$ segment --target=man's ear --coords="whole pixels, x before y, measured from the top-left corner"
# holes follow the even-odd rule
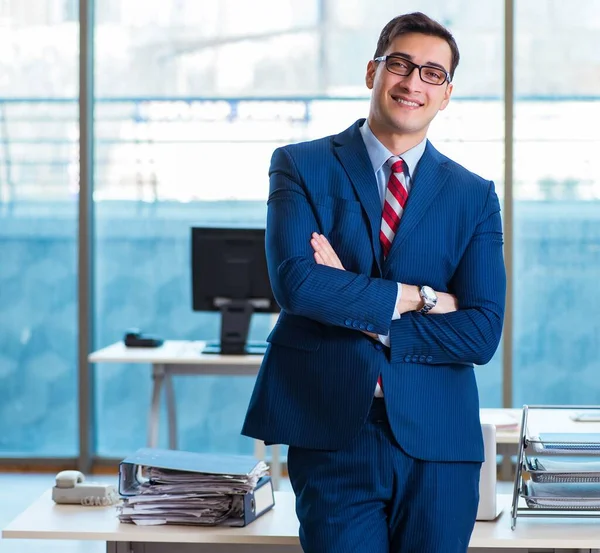
[[[365,80],[366,85],[369,90],[373,89],[374,83],[375,74],[377,67],[376,62],[370,60],[367,65]]]
[[[453,84],[449,83],[446,88],[445,95],[444,93],[444,98],[440,106],[439,111],[440,111],[444,110],[447,106],[450,100],[451,95],[453,90]]]

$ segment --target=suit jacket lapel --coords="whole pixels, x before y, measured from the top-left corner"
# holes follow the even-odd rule
[[[402,243],[409,235],[427,211],[432,202],[442,189],[449,175],[443,165],[443,158],[428,141],[425,151],[417,166],[411,185],[411,189],[404,212],[401,219],[398,231],[393,241],[386,263],[387,264],[401,248]]]
[[[380,272],[381,272],[381,250],[379,235],[382,213],[382,208],[375,177],[371,163],[359,129],[361,119],[348,129],[335,137],[334,142],[334,150],[352,184],[368,218],[374,255]]]

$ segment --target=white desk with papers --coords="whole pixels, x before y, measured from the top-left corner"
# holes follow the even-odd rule
[[[522,414],[522,409],[506,408],[480,408],[480,418],[482,423],[494,424],[496,428],[496,440],[497,444],[508,444],[516,446],[519,444],[520,430]]]
[[[298,537],[298,525],[292,492],[276,492],[275,508],[243,528],[214,527],[200,528],[173,525],[148,527],[119,523],[115,507],[87,507],[71,505],[55,505],[48,490],[2,531],[2,539],[55,540],[95,540],[107,542],[106,553],[302,553]],[[600,548],[600,525],[597,519],[522,519],[513,532],[510,528],[510,495],[500,495],[499,500],[504,507],[504,513],[494,522],[477,522],[470,542],[469,553],[523,553],[537,551],[571,553],[593,553]]]
[[[87,357],[90,363],[124,363],[147,364],[152,366],[153,389],[149,415],[148,434],[147,443],[148,447],[158,447],[158,437],[161,393],[164,385],[166,396],[169,448],[177,449],[176,399],[172,379],[172,375],[229,375],[256,376],[262,361],[262,355],[224,355],[203,353],[205,342],[187,341],[165,341],[162,346],[155,348],[130,348],[125,346],[123,342],[118,342],[92,353]],[[280,449],[277,444],[271,447],[271,472],[275,489],[278,489],[278,484],[281,473]],[[255,455],[260,459],[266,459],[265,448],[263,441],[255,441]]]

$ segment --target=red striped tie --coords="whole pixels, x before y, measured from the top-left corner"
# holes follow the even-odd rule
[[[383,210],[380,233],[380,240],[384,257],[388,256],[394,237],[397,232],[404,209],[408,195],[405,173],[404,172],[404,162],[400,157],[393,156],[386,162],[391,169],[391,173],[388,182]],[[378,377],[378,385],[383,389],[381,375]]]
[[[388,182],[383,210],[380,233],[380,240],[384,257],[387,257],[395,235],[398,229],[400,221],[406,202],[408,196],[403,159],[393,156],[387,162],[391,169],[391,173]]]

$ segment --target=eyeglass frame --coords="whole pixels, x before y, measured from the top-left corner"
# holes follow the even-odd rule
[[[388,55],[385,55],[374,58],[374,62],[385,62],[385,66],[386,70],[395,75],[409,77],[415,69],[418,69],[421,81],[427,84],[431,84],[433,86],[441,86],[446,83],[451,83],[451,77],[449,72],[442,67],[440,67],[429,65],[419,65],[404,57],[396,54],[392,54]],[[432,83],[424,80],[421,72],[423,68],[433,69],[443,71],[445,78],[441,83]],[[406,75],[401,75],[393,71],[388,68],[387,60],[390,59],[398,59],[412,66],[412,67]]]

